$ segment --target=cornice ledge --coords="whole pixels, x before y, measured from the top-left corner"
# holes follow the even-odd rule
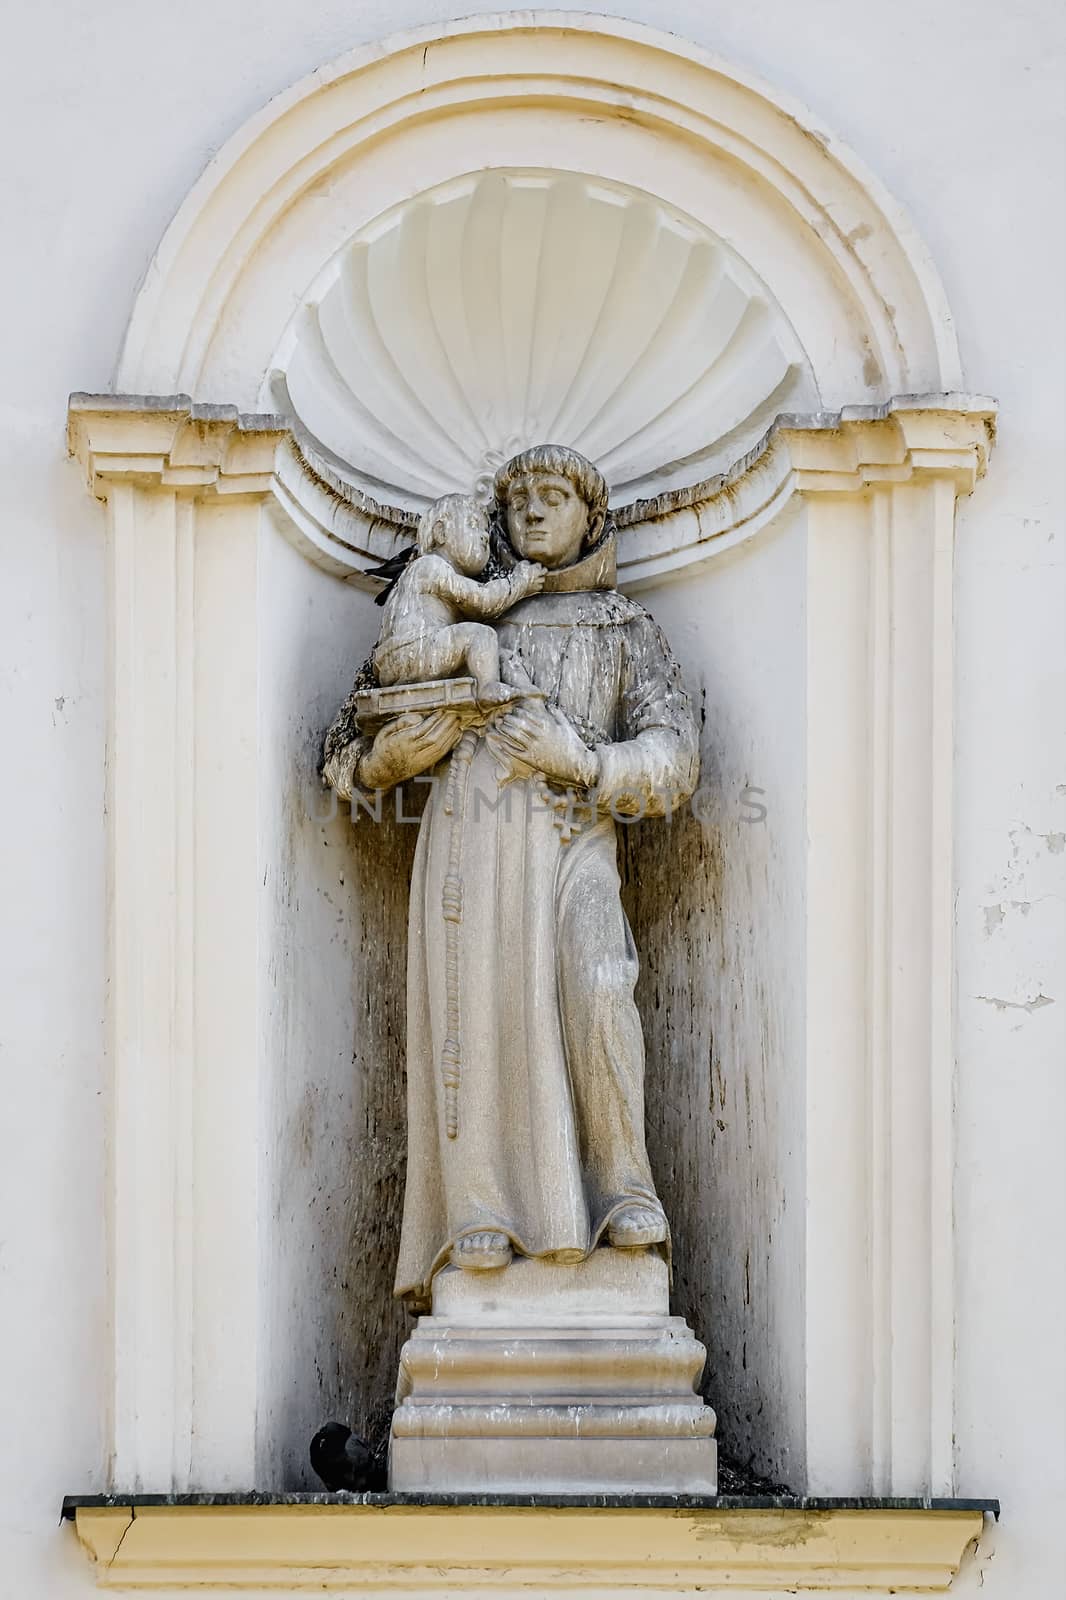
[[[343,476],[297,425],[287,434],[275,455],[272,510],[280,531],[312,561],[338,577],[359,581],[365,565],[375,565],[396,553],[399,542],[411,542],[419,520],[416,513],[378,501]]]
[[[897,481],[918,469],[942,470],[957,476],[956,455],[967,456],[966,493],[984,473],[995,435],[997,403],[989,397],[957,394],[899,395],[882,404],[846,406],[835,412],[781,413],[751,449],[724,472],[709,479],[650,498],[632,502],[615,512],[618,528],[634,526],[706,504],[732,488],[766,458],[782,440],[789,446],[789,468],[832,471],[832,477],[849,481],[826,485],[854,491],[884,475],[885,481]]]
[[[716,478],[619,507],[614,515],[621,533],[619,576],[623,587],[635,587],[717,554],[757,534],[793,495],[857,494],[874,487],[934,478],[952,481],[956,495],[969,494],[986,469],[995,433],[996,402],[986,397],[959,393],[900,395],[881,405],[855,405],[832,412],[781,414],[752,449]],[[365,568],[390,556],[415,527],[416,514],[376,499],[350,481],[314,440],[282,414],[241,413],[234,405],[197,404],[188,396],[72,394],[67,422],[69,451],[82,463],[92,494],[106,500],[111,484],[122,481],[195,495],[262,497],[284,535],[321,568],[350,581],[366,584]]]
[[[938,477],[953,481],[956,495],[969,494],[985,472],[995,435],[996,402],[988,397],[959,393],[900,395],[882,404],[845,406],[838,411],[779,415],[756,445],[725,472],[702,482],[623,506],[614,513],[622,538],[618,571],[623,586],[634,587],[720,553],[756,535],[793,495],[858,494],[878,485],[890,485]]]
[[[115,395],[74,392],[68,402],[67,450],[84,468],[90,492],[100,499],[107,499],[110,485],[117,481],[201,494],[262,495],[270,493],[276,448],[289,434],[288,419],[274,414],[242,413],[234,406],[195,403],[189,395]]]
[[[975,1509],[655,1507],[367,1504],[341,1497],[305,1497],[312,1503],[78,1506],[74,1513],[78,1536],[95,1564],[100,1586],[126,1589],[178,1586],[199,1589],[245,1587],[379,1592],[386,1587],[477,1590],[544,1584],[559,1592],[587,1590],[591,1581],[620,1594],[680,1587],[806,1591],[853,1589],[884,1593],[946,1591],[983,1525],[982,1511]]]

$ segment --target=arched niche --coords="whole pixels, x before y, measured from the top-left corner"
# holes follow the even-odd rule
[[[328,1411],[381,1425],[402,1322],[387,1302],[387,1251],[400,1187],[403,885],[414,829],[398,817],[372,834],[328,813],[314,785],[318,738],[376,630],[365,567],[395,549],[434,488],[482,486],[496,458],[557,426],[606,462],[621,531],[620,582],[641,592],[674,641],[705,719],[703,809],[624,838],[651,1060],[650,1129],[677,1229],[679,1305],[712,1347],[707,1380],[730,1447],[767,1474],[816,1492],[949,1492],[952,1478],[951,562],[955,502],[985,469],[994,408],[961,389],[954,330],[935,271],[898,206],[810,114],[678,38],[590,14],[524,12],[421,30],[345,56],[272,102],[223,148],[177,212],[137,296],[111,395],[72,397],[70,439],[109,515],[113,629],[114,1474],[123,1489],[306,1483],[305,1439]]]
[[[278,335],[323,264],[360,229],[403,199],[465,173],[508,167],[574,171],[645,190],[713,228],[765,281],[809,352],[825,409],[905,393],[951,391],[961,384],[951,319],[934,268],[902,212],[852,155],[807,111],[676,36],[588,13],[526,12],[421,29],[340,58],[272,101],[214,159],[170,225],[134,309],[115,380],[121,392],[192,393],[252,411]]]

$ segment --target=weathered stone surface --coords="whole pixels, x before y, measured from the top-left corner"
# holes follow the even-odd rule
[[[660,1255],[645,1251],[596,1250],[585,1262],[571,1265],[519,1257],[505,1270],[470,1273],[446,1267],[434,1281],[433,1316],[455,1324],[512,1322],[526,1312],[537,1317],[538,1323],[619,1317],[629,1321],[639,1318],[661,1318],[669,1314],[669,1270]]]
[[[476,1274],[446,1268],[434,1281],[434,1315],[422,1318],[402,1353],[390,1452],[390,1487],[393,1491],[514,1492],[537,1490],[556,1493],[668,1491],[713,1494],[716,1489],[715,1416],[694,1392],[706,1354],[682,1319],[670,1316],[665,1262],[651,1254],[603,1248],[574,1267],[520,1259],[505,1269]]]

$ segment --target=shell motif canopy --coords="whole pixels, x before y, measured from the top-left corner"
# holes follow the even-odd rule
[[[449,183],[396,206],[350,240],[319,276],[282,338],[268,381],[273,405],[288,414],[344,475],[379,499],[413,510],[448,490],[488,494],[493,472],[505,458],[531,443],[568,443],[601,466],[616,500],[641,498],[702,479],[728,465],[758,440],[778,412],[817,406],[817,391],[799,342],[765,287],[723,240],[644,193],[580,175],[510,171],[478,173]]]

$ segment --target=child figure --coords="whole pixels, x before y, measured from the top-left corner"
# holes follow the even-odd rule
[[[475,578],[487,565],[490,550],[488,514],[472,497],[450,493],[429,506],[419,521],[416,551],[386,597],[382,629],[372,658],[381,686],[416,683],[462,674],[464,667],[475,680],[478,704],[489,706],[507,703],[519,692],[500,681],[499,644],[494,630],[480,621],[463,619],[496,617],[526,596],[542,590],[547,572],[536,562],[520,562],[508,576],[481,583]]]

